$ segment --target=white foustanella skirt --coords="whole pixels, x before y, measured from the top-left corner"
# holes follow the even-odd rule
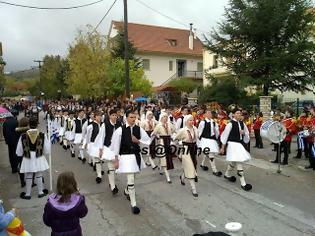
[[[47,161],[44,155],[39,157],[36,157],[36,152],[31,151],[30,154],[30,158],[23,157],[23,158],[20,169],[20,173],[34,173],[44,171],[50,168]]]
[[[125,154],[119,156],[119,168],[117,169],[117,173],[136,173],[141,172],[137,163],[136,156],[133,154]],[[145,168],[146,166],[141,156],[141,169]]]
[[[74,140],[74,144],[81,144],[82,142],[82,137],[83,139],[82,134],[83,133],[75,133]]]
[[[107,146],[103,146],[103,153],[101,158],[102,160],[113,161],[115,159],[115,155],[113,151],[108,147]]]
[[[226,161],[237,162],[245,162],[250,160],[251,158],[250,154],[249,153],[244,147],[241,143],[235,142],[228,142],[226,153]]]
[[[202,152],[216,153],[219,153],[219,146],[217,141],[213,139],[203,138],[202,137],[198,145],[202,150]],[[207,151],[206,148],[210,149],[210,151]]]

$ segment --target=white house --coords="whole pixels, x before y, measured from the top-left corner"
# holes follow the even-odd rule
[[[192,29],[192,23],[190,26],[190,30],[140,24],[132,23],[128,23],[128,40],[133,43],[134,47],[137,49],[136,56],[142,59],[143,65],[147,78],[153,83],[153,87],[155,87],[156,91],[167,91],[167,83],[174,79],[180,79],[181,77],[192,78],[202,84],[203,58],[203,44],[196,36]],[[123,32],[123,22],[112,21],[109,33],[109,39],[113,38],[117,35],[119,31]]]

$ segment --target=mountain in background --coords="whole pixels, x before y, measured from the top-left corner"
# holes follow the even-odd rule
[[[7,74],[6,73],[7,77],[12,78],[16,80],[27,80],[39,78],[39,69],[37,68],[31,68],[33,69],[25,70],[21,71],[11,72]]]

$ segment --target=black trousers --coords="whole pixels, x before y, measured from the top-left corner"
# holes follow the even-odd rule
[[[19,164],[17,155],[16,154],[16,146],[14,145],[8,145],[9,159],[11,167],[13,173],[18,171],[18,164]]]
[[[308,143],[306,138],[303,138],[304,148],[305,158],[309,158],[310,151],[311,147],[309,143]],[[302,156],[302,149],[298,149],[298,152],[296,158],[301,158]]]
[[[315,156],[314,156],[315,154],[312,153],[312,148],[313,146],[311,145],[315,145],[315,144],[311,143],[307,143],[308,145],[308,156],[309,162],[311,167],[315,170]]]
[[[262,139],[260,134],[260,130],[259,129],[255,129],[254,132],[256,143],[255,142],[255,147],[262,148],[263,148],[263,144]]]
[[[281,162],[281,153],[284,153],[284,156],[283,163],[288,163],[289,152],[290,142],[284,141],[282,141],[280,145],[280,158],[278,152],[278,148],[279,144],[275,144],[276,152],[277,153],[276,158],[276,162]]]

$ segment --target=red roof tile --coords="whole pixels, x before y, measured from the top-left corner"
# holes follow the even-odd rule
[[[189,49],[189,37],[190,31],[182,29],[170,28],[165,27],[148,25],[132,23],[128,23],[128,35],[129,41],[133,43],[136,49],[140,52],[170,53],[173,54],[183,54],[193,56],[202,56],[203,44],[198,38],[194,40],[193,46],[193,50]],[[123,22],[112,21],[112,26],[119,31],[123,31]],[[169,40],[176,40],[176,46],[172,46]]]

